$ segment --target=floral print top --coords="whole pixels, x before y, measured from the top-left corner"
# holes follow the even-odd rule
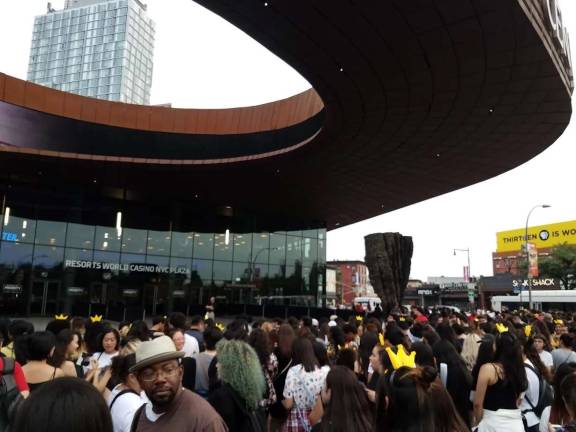
[[[316,401],[317,396],[325,386],[326,377],[329,371],[329,367],[325,367],[319,368],[311,372],[306,372],[302,365],[300,364],[289,368],[287,375],[283,395],[285,399],[293,398],[295,406],[299,409],[306,410],[312,409]]]

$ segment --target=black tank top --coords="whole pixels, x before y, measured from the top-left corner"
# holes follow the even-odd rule
[[[51,378],[51,379],[48,380],[43,382],[33,383],[28,383],[30,393],[34,392],[36,390],[43,385],[55,379],[56,369],[55,367]]]
[[[487,387],[483,405],[484,410],[496,411],[499,409],[517,409],[517,399],[518,395],[516,395],[511,381],[506,379],[501,379],[498,370],[494,364],[492,364],[496,372],[498,379],[496,383]]]

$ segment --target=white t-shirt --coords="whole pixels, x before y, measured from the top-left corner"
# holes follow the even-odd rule
[[[195,337],[185,333],[184,336],[185,339],[184,344],[182,350],[185,354],[185,357],[191,357],[195,354],[199,353],[199,346],[198,341]]]
[[[98,363],[98,367],[101,369],[110,366],[112,362],[112,358],[118,355],[118,351],[111,354],[109,354],[105,352],[98,352],[93,354],[90,358],[90,360],[96,360]],[[89,365],[84,367],[84,373],[88,372],[91,368],[90,367],[90,363]]]
[[[541,360],[546,367],[551,368],[553,367],[553,358],[551,353],[545,350],[538,354]]]
[[[130,432],[131,427],[135,412],[136,412],[145,401],[137,394],[131,392],[127,392],[116,399],[113,406],[111,407],[110,412],[112,419],[114,432]],[[117,385],[111,392],[108,401],[109,406],[117,395],[122,391],[121,385]]]
[[[530,401],[535,407],[538,403],[540,388],[539,377],[534,371],[527,367],[525,369],[528,381],[528,387],[521,401],[520,407],[521,411],[527,411],[525,417],[528,427],[531,427],[538,424],[540,420],[533,411],[529,411],[531,407],[526,398],[529,398]],[[529,365],[535,369],[534,365],[529,360],[525,360],[525,364]]]

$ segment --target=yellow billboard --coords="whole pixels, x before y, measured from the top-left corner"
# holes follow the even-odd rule
[[[554,247],[554,246],[565,243],[576,245],[576,221],[568,221],[559,223],[530,227],[528,227],[528,242],[534,244],[538,249]],[[497,239],[497,252],[501,252],[520,251],[526,241],[525,227],[513,230],[500,232],[496,233]]]

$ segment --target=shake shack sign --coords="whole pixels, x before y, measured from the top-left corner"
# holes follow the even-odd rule
[[[128,264],[111,263],[107,262],[77,260],[65,260],[64,266],[65,268],[90,269],[112,271],[120,271],[134,273],[152,273],[175,274],[189,274],[190,272],[188,268],[181,266],[166,266],[151,264],[140,264],[136,263]]]

